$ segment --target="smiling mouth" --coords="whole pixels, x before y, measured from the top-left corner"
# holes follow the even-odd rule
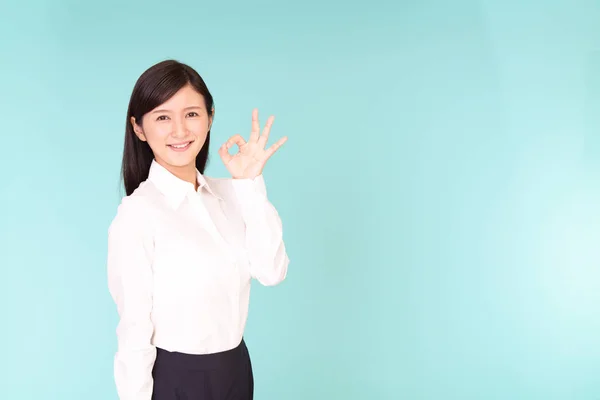
[[[171,144],[166,146],[170,147],[172,150],[179,151],[184,151],[188,149],[191,145],[193,142],[194,141],[190,141],[188,142],[177,144]]]

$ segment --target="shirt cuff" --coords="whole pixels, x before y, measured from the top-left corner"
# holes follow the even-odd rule
[[[233,188],[235,193],[242,217],[246,223],[264,223],[265,213],[267,209],[266,207],[268,203],[267,196],[267,190],[263,176],[262,174],[253,179],[233,179]]]
[[[264,177],[262,174],[252,179],[232,179],[234,190],[239,200],[243,201],[249,196],[253,197],[257,195],[261,196],[266,198],[267,194],[266,190],[266,186]]]

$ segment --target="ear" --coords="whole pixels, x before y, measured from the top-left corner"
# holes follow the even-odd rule
[[[209,115],[209,122],[208,131],[210,131],[212,126],[212,125],[214,119],[215,111],[214,107],[213,107],[210,114]]]
[[[143,131],[142,127],[139,125],[137,123],[134,117],[132,116],[130,121],[132,125],[134,132],[138,138],[142,141],[146,141],[146,138]]]

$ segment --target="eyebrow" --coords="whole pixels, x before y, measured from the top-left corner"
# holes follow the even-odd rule
[[[152,111],[153,115],[155,113],[168,113],[173,111],[171,110],[163,109],[160,109]],[[199,109],[205,109],[201,106],[192,106],[184,108],[184,110]]]

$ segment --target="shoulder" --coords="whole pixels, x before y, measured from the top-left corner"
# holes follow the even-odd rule
[[[109,232],[114,233],[120,232],[127,233],[143,230],[148,227],[154,213],[156,198],[155,187],[148,182],[143,182],[133,193],[122,198],[118,206],[115,214],[109,226]]]

